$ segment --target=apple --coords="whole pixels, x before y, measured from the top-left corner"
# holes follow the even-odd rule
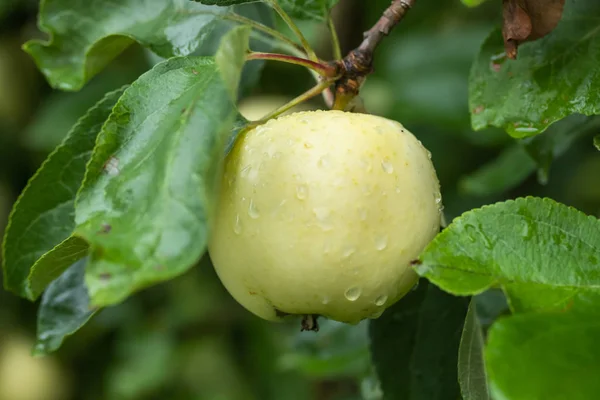
[[[410,264],[440,230],[441,198],[439,184],[430,154],[416,137],[398,122],[373,115],[321,110],[299,112],[268,121],[240,136],[226,158],[219,200],[209,240],[209,252],[217,274],[228,291],[245,308],[263,319],[277,321],[288,315],[323,316],[335,320],[354,324],[366,318],[376,318],[409,291],[419,279]],[[306,328],[313,328],[309,318]]]
[[[66,377],[56,359],[51,356],[40,358],[32,358],[31,351],[34,342],[24,335],[11,333],[5,336],[0,342],[0,400],[58,400],[69,398],[69,393]]]

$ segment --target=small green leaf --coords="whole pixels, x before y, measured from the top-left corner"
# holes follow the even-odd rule
[[[59,277],[49,285],[48,289],[44,292],[38,312],[37,331],[37,340],[34,350],[34,355],[45,355],[57,350],[61,345],[65,338],[73,334],[89,321],[95,312],[89,308],[89,298],[84,281],[85,268],[87,261],[87,256],[72,265]]]
[[[458,399],[460,392],[457,377],[458,352],[461,333],[469,302],[467,298],[455,297],[443,292],[423,279],[418,287],[384,312],[383,316],[370,322],[370,330],[372,358],[380,380],[385,399],[427,399],[434,400]]]
[[[65,269],[87,253],[87,245],[83,240],[70,237],[75,227],[74,215],[75,209],[74,205],[76,193],[83,181],[86,165],[96,141],[96,137],[124,89],[120,89],[108,94],[83,117],[74,126],[63,141],[47,159],[30,181],[13,207],[3,245],[3,264],[5,288],[31,300],[36,299],[48,284],[58,277]]]
[[[460,187],[466,194],[478,196],[485,196],[499,194],[511,189],[517,186],[530,176],[535,170],[536,164],[521,144],[516,143],[504,149],[499,156],[471,174],[463,178],[460,182]]]
[[[277,0],[291,17],[304,20],[325,20],[329,14],[329,10],[337,4],[339,0]]]
[[[225,6],[229,6],[239,4],[258,2],[263,2],[268,1],[270,0],[194,0],[194,1],[207,5]]]
[[[211,32],[215,24],[227,10],[195,3],[188,0],[172,0],[156,2],[151,5],[143,0],[125,0],[111,3],[108,7],[105,0],[91,0],[83,2],[74,0],[48,0],[41,2],[39,17],[39,27],[51,37],[48,41],[33,40],[25,44],[24,50],[32,55],[40,69],[53,87],[65,90],[78,90],[109,63],[112,59],[135,41],[147,47],[160,56],[165,58],[191,54]]]
[[[206,248],[209,221],[214,210],[227,137],[233,124],[234,109],[214,59],[207,57],[171,58],[159,64],[132,84],[117,103],[98,138],[83,186],[78,195],[76,207],[77,234],[86,239],[92,246],[91,258],[86,271],[86,282],[94,306],[104,306],[120,302],[135,291],[182,274],[197,262]]]
[[[504,128],[511,136],[519,138],[536,135],[555,122],[573,113],[595,115],[600,113],[597,88],[600,84],[600,73],[597,67],[599,59],[597,55],[600,48],[600,35],[596,35],[598,26],[597,21],[588,16],[600,14],[600,2],[593,0],[566,0],[562,19],[554,31],[542,39],[519,46],[518,60],[505,59],[502,33],[495,29],[484,43],[471,71],[469,90],[473,129],[479,130],[489,126]]]
[[[507,148],[495,159],[465,178],[460,183],[462,190],[471,195],[485,196],[499,194],[517,186],[527,179],[534,171],[538,170],[539,181],[544,185],[548,182],[550,169],[553,161],[565,153],[576,140],[587,134],[592,130],[597,128],[600,123],[600,117],[588,117],[580,115],[572,115],[549,127],[544,134],[522,140]]]
[[[461,339],[458,358],[458,378],[460,385],[462,396],[464,400],[490,400],[487,378],[483,356],[484,341],[481,327],[475,309],[475,302],[471,301],[466,317]]]
[[[472,295],[481,293],[492,287],[499,287],[505,291],[512,311],[549,310],[570,307],[585,309],[596,309],[600,303],[600,220],[549,199],[531,198],[520,198],[470,211],[458,218],[433,240],[420,257],[421,264],[415,267],[418,273],[448,292],[458,295]]]
[[[487,0],[461,0],[463,4],[464,4],[469,7],[475,7],[480,5],[484,3]]]
[[[297,371],[312,378],[329,379],[350,378],[363,375],[370,369],[370,361],[368,337],[368,322],[364,321],[356,326],[341,323],[329,320],[319,320],[320,329],[318,335],[305,335],[305,332],[299,332],[292,337],[293,341],[280,357],[278,365],[281,369]]]
[[[600,135],[599,135],[594,138],[594,145],[599,151],[600,149]]]
[[[236,102],[238,98],[239,86],[243,68],[246,62],[246,57],[249,50],[249,44],[251,29],[249,26],[240,26],[233,29],[224,36],[218,49],[215,55],[215,61],[230,94],[233,102]]]
[[[545,133],[525,140],[525,148],[530,156],[536,161],[538,168],[538,179],[542,184],[546,184],[549,179],[550,168],[554,159],[560,156],[566,152],[576,140],[593,131],[596,131],[600,125],[600,117],[588,117],[580,115],[572,115],[549,127]]]
[[[495,399],[518,400],[587,400],[597,398],[600,391],[600,362],[600,347],[597,342],[600,335],[600,320],[596,317],[569,312],[571,313],[531,314],[517,315],[501,319],[490,328],[487,347],[485,353],[486,365],[488,369],[492,394]]]

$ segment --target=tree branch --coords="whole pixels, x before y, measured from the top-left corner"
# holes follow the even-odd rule
[[[382,16],[379,20],[371,29],[364,33],[364,39],[358,47],[350,52],[344,59],[339,62],[344,77],[337,82],[336,89],[335,101],[333,105],[333,109],[343,110],[347,109],[359,92],[361,86],[365,79],[373,70],[373,65],[374,53],[377,47],[380,43],[404,17],[410,8],[414,6],[416,0],[394,0],[390,6],[385,10]]]

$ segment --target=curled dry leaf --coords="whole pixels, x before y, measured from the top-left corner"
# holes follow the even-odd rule
[[[505,49],[507,56],[512,59],[516,59],[518,47],[521,43],[536,40],[548,34],[556,27],[562,16],[565,0],[503,0],[503,33]]]

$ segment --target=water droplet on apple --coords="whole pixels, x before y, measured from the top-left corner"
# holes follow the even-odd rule
[[[378,236],[377,238],[376,236],[375,243],[376,249],[380,251],[384,250],[387,246],[388,242],[388,237],[386,236]]]
[[[330,301],[329,297],[325,296],[322,300],[322,304],[325,305],[329,304],[330,302]]]
[[[388,159],[382,159],[381,162],[382,169],[387,173],[390,174],[392,174],[394,170],[393,166]]]
[[[247,177],[249,172],[251,168],[251,165],[249,164],[242,168],[242,170],[240,172],[240,176],[243,178]]]
[[[296,194],[297,198],[301,200],[305,200],[308,196],[308,188],[306,185],[302,184],[296,187]]]
[[[260,214],[253,200],[251,198],[248,209],[248,214],[251,218],[255,219],[259,218]]]
[[[387,301],[388,300],[388,296],[384,294],[379,296],[378,296],[375,301],[375,305],[379,306],[383,306]]]
[[[330,160],[328,156],[325,155],[321,157],[320,158],[317,163],[319,167],[326,168],[330,166]]]
[[[380,317],[383,313],[386,310],[384,309],[380,309],[372,313],[367,317],[370,319],[376,319]]]
[[[343,258],[347,258],[351,256],[357,250],[352,246],[346,246],[343,251],[342,254]]]
[[[314,208],[313,211],[317,219],[319,225],[324,231],[328,231],[332,229],[333,229],[333,225],[330,219],[331,211],[326,208],[320,207],[318,208]]]
[[[367,209],[364,207],[359,207],[358,209],[358,213],[361,220],[364,221],[367,219]]]
[[[238,235],[240,235],[242,232],[242,226],[239,214],[237,214],[235,220],[234,229],[234,233]]]
[[[357,300],[360,297],[361,293],[361,289],[358,287],[352,287],[348,289],[347,289],[344,295],[346,299],[353,302]]]

